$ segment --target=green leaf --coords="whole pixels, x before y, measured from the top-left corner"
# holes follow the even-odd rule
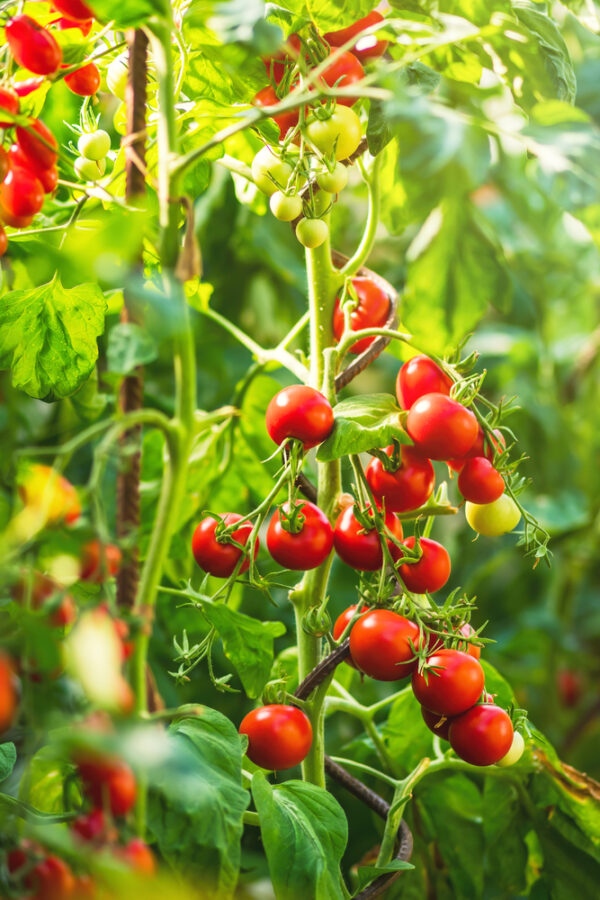
[[[504,708],[508,708],[516,702],[512,689],[508,683],[498,671],[485,659],[481,659],[480,662],[484,670],[485,676],[485,687],[487,692],[495,695],[495,702],[500,706]]]
[[[199,706],[199,716],[182,718],[169,727],[165,740],[155,754],[148,753],[147,758],[153,761],[148,770],[150,789],[148,816],[149,828],[156,839],[161,853],[169,863],[202,886],[202,896],[209,898],[228,898],[232,896],[237,880],[240,862],[240,844],[243,828],[242,818],[249,801],[249,793],[241,787],[242,741],[232,723],[217,711]]]
[[[92,0],[91,6],[95,15],[101,22],[106,23],[114,20],[116,29],[139,26],[152,16],[157,15],[164,18],[167,13],[167,5],[165,0],[127,0],[126,4],[119,0]]]
[[[490,777],[485,779],[483,797],[483,823],[486,846],[486,880],[496,888],[504,891],[507,896],[517,896],[523,892],[525,888],[528,851],[524,838],[528,825],[521,811],[518,793],[514,785],[494,777]]]
[[[513,2],[513,8],[520,23],[526,26],[529,32],[535,39],[537,43],[536,50],[541,56],[550,79],[553,85],[557,99],[573,102],[576,96],[577,84],[572,62],[567,45],[556,24],[546,15],[541,10],[533,8],[531,3]]]
[[[384,393],[352,397],[337,404],[334,409],[335,421],[334,429],[328,439],[320,445],[317,454],[318,461],[325,462],[340,458],[349,454],[357,454],[375,448],[381,448],[391,443],[393,439],[405,444],[411,444],[410,439],[402,427],[403,412],[398,406],[394,397]]]
[[[361,890],[381,875],[384,875],[399,871],[409,870],[416,868],[410,862],[394,859],[385,866],[360,866],[357,871],[358,879],[358,888]]]
[[[417,61],[408,65],[399,72],[394,73],[394,77],[388,77],[383,80],[383,86],[395,91],[405,91],[407,87],[413,88],[411,94],[428,93],[434,90],[439,84],[441,77],[439,73],[421,62]],[[394,136],[393,128],[386,113],[386,105],[380,101],[372,100],[370,106],[366,135],[371,155],[378,155]]]
[[[394,760],[400,771],[407,774],[413,770],[423,757],[431,756],[433,735],[424,722],[421,713],[420,706],[409,685],[392,704],[388,718],[382,729],[382,734],[389,754]]]
[[[412,334],[416,345],[425,351],[441,355],[453,348],[464,335],[473,329],[491,302],[502,310],[510,296],[510,283],[502,251],[477,212],[465,198],[454,197],[447,200],[431,213],[407,251],[407,278],[401,313],[402,323]]]
[[[225,605],[202,602],[203,614],[218,632],[223,643],[224,653],[235,667],[239,675],[245,690],[249,697],[255,698],[259,696],[268,680],[273,659],[273,640],[286,632],[285,624],[278,622],[264,622],[231,609]]]
[[[259,814],[262,839],[276,896],[280,900],[298,900],[304,898],[315,900],[343,900],[345,896],[340,869],[340,862],[345,849],[348,835],[346,816],[337,801],[324,789],[308,783],[292,780],[272,787],[264,776],[258,773],[253,776],[252,787],[253,799]]]
[[[155,360],[158,356],[158,347],[153,337],[143,328],[139,325],[134,323],[119,323],[111,329],[108,336],[107,357],[108,370],[121,375],[125,375],[133,371],[137,366],[144,365]]]
[[[12,368],[12,384],[34,398],[50,401],[66,397],[75,392],[92,371],[98,355],[97,338],[103,331],[106,303],[103,293],[96,284],[81,284],[71,289],[65,289],[56,277],[52,282],[30,290],[17,290],[3,295],[0,305],[0,368]]]
[[[17,755],[15,745],[11,742],[0,745],[0,782],[4,781],[12,772],[15,764]]]

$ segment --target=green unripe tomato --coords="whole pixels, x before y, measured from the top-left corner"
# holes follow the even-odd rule
[[[471,528],[478,533],[485,536],[496,537],[512,531],[520,521],[521,513],[512,498],[506,494],[502,494],[498,499],[491,503],[482,505],[467,502],[465,506],[466,519]]]
[[[75,160],[74,167],[77,174],[81,180],[92,182],[96,181],[104,175],[106,170],[106,163],[104,159],[95,161],[87,159],[84,157],[80,157]]]
[[[84,132],[79,138],[77,146],[80,155],[89,160],[97,161],[104,158],[110,150],[111,145],[110,136],[106,131],[100,129],[91,133]]]
[[[118,134],[125,135],[127,130],[127,112],[125,103],[121,103],[116,110],[113,117],[113,126]]]
[[[324,120],[314,119],[306,126],[306,134],[310,141],[326,156],[330,156],[333,152],[335,146],[335,159],[338,161],[347,159],[355,152],[359,145],[362,135],[362,127],[358,115],[350,108],[338,104],[330,117]]]
[[[251,167],[253,179],[260,190],[270,196],[278,190],[278,186],[285,187],[293,172],[293,168],[288,162],[284,161],[274,153],[269,146],[264,146],[253,159]]]
[[[299,195],[287,196],[280,191],[275,191],[271,196],[269,204],[271,211],[275,217],[281,221],[288,222],[292,221],[302,214],[303,201]]]
[[[340,162],[337,162],[332,172],[326,171],[317,176],[316,181],[321,190],[332,194],[336,194],[342,191],[347,184],[348,180],[348,168]]]
[[[524,737],[518,732],[514,732],[512,745],[506,755],[500,759],[497,763],[498,766],[507,767],[515,764],[522,757],[525,747]]]
[[[321,219],[311,218],[302,218],[296,228],[296,237],[302,245],[310,249],[313,249],[323,244],[327,238],[329,230],[326,222]]]
[[[125,61],[122,57],[117,57],[109,66],[106,73],[106,81],[109,91],[122,101],[125,101],[125,94],[128,76],[128,67]]]

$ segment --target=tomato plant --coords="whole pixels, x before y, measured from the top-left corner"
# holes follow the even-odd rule
[[[594,309],[600,272],[597,84],[600,61],[593,4],[467,3],[394,4],[303,2],[215,4],[64,1],[5,5],[0,103],[0,416],[4,434],[0,462],[0,895],[12,898],[138,896],[158,889],[170,897],[407,897],[593,897],[600,874],[593,841],[600,830],[596,782],[598,624],[591,605],[599,585],[595,536],[600,503],[595,422],[599,344]]]

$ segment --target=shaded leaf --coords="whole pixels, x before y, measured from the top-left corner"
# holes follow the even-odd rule
[[[398,406],[395,398],[387,394],[373,394],[349,398],[338,403],[334,408],[335,424],[332,433],[320,446],[316,457],[323,462],[385,446],[391,443],[393,439],[405,444],[411,443],[410,439],[403,428],[401,422],[405,415]]]

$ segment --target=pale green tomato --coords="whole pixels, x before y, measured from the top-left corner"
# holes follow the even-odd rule
[[[482,505],[466,502],[465,509],[467,522],[474,531],[485,536],[496,537],[512,531],[520,521],[521,514],[515,502],[506,494],[502,494],[498,499],[491,503]]]
[[[274,153],[266,144],[254,157],[251,167],[253,179],[260,190],[270,196],[280,187],[285,188],[293,172],[293,167]]]
[[[497,765],[504,767],[514,765],[522,757],[525,747],[524,737],[518,732],[514,732],[512,744],[507,754],[498,761]]]
[[[122,57],[117,57],[109,66],[106,73],[106,81],[109,91],[124,102],[128,75],[128,67],[125,61]]]
[[[91,133],[84,133],[80,136],[77,144],[80,155],[90,160],[99,160],[104,158],[110,150],[111,145],[110,136],[106,131],[100,129]]]
[[[302,200],[299,195],[287,196],[280,191],[275,191],[271,196],[269,205],[274,216],[281,221],[288,222],[292,221],[301,215],[303,206]]]
[[[127,116],[126,105],[125,103],[121,103],[116,110],[113,117],[113,126],[118,134],[125,135],[127,130]]]
[[[302,245],[310,249],[313,249],[323,244],[327,238],[329,230],[327,224],[323,220],[314,218],[302,218],[296,228],[296,237]]]
[[[324,155],[329,156],[335,151],[335,159],[338,161],[347,159],[355,152],[359,145],[362,135],[362,127],[358,115],[350,108],[338,104],[330,117],[324,120],[315,119],[306,126],[306,134],[309,139]]]
[[[336,194],[343,190],[348,181],[348,168],[340,162],[337,162],[332,172],[326,171],[317,176],[317,183],[321,190],[332,194]]]
[[[313,200],[314,214],[317,218],[321,218],[330,208],[332,203],[332,198],[330,194],[324,191],[317,191],[313,196]]]
[[[75,160],[74,167],[77,174],[81,180],[92,182],[96,181],[103,176],[106,170],[106,163],[104,159],[96,161],[90,160],[84,157],[80,157]]]

